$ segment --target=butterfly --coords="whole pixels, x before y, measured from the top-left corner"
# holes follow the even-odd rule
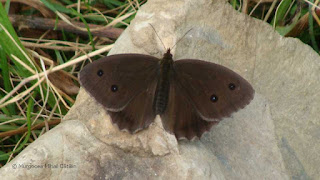
[[[126,130],[131,133],[135,133],[148,127],[154,120],[156,115],[160,115],[164,129],[169,132],[175,135],[177,139],[181,139],[185,138],[190,140],[196,137],[201,137],[203,133],[210,130],[212,126],[218,124],[222,119],[243,108],[254,98],[254,90],[250,83],[233,71],[223,66],[205,61],[193,59],[185,59],[174,61],[169,48],[161,59],[149,55],[137,54],[120,54],[108,56],[87,65],[80,73],[79,78],[81,84],[85,89],[97,102],[101,104],[111,117],[112,122],[118,126],[120,130]]]

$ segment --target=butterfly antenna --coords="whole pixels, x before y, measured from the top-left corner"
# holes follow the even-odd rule
[[[171,49],[173,49],[185,36],[194,28],[189,29],[180,39],[179,39]]]
[[[155,33],[161,42],[166,52],[166,50],[167,50],[163,42],[158,34],[152,24],[149,23],[149,24],[153,29]]]

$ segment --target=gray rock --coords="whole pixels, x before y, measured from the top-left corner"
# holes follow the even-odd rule
[[[293,38],[283,38],[268,25],[260,21],[239,13],[223,0],[176,1],[168,3],[162,0],[153,0],[144,5],[130,25],[118,40],[110,54],[127,53],[138,53],[149,54],[160,58],[165,50],[149,24],[154,26],[166,47],[172,47],[188,30],[193,28],[173,49],[174,59],[190,58],[206,60],[224,65],[240,74],[253,84],[256,92],[254,100],[244,109],[233,114],[230,118],[226,118],[214,127],[199,140],[177,142],[174,136],[164,131],[159,116],[149,128],[133,135],[120,131],[110,123],[110,118],[101,107],[82,89],[75,104],[61,124],[32,143],[12,161],[0,169],[0,177],[7,179],[315,179],[320,177],[320,124],[318,112],[320,108],[319,83],[320,58],[310,47]]]

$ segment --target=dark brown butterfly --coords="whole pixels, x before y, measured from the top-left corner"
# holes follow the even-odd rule
[[[164,128],[169,132],[175,134],[177,139],[186,138],[190,140],[196,137],[200,137],[204,132],[209,131],[211,127],[219,122],[222,118],[230,116],[234,112],[246,106],[252,99],[254,95],[254,90],[250,84],[239,75],[227,68],[220,65],[200,60],[186,59],[173,61],[169,48],[161,60],[153,56],[138,54],[123,54],[107,56],[86,66],[80,73],[80,81],[82,85],[94,98],[98,102],[105,108],[110,115],[113,123],[117,125],[121,131],[125,129],[132,133],[134,133],[149,126],[154,120],[157,113],[161,117]]]

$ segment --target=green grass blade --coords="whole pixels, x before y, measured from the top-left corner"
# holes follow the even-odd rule
[[[5,10],[8,15],[8,13],[10,8],[10,4],[11,0],[7,0],[5,4]]]
[[[33,98],[29,98],[28,102],[27,111],[27,125],[28,131],[26,136],[24,140],[19,146],[16,150],[8,153],[2,154],[0,156],[0,161],[5,160],[7,160],[11,154],[19,152],[23,149],[24,146],[28,141],[30,137],[31,131],[31,112],[33,112],[34,106],[34,102]],[[33,95],[34,98],[37,95],[36,91]]]
[[[1,73],[4,85],[4,88],[6,92],[10,92],[12,89],[11,82],[10,84],[10,79],[9,68],[6,56],[5,57],[5,52],[2,47],[1,45],[0,47],[0,68],[2,71]],[[7,105],[8,111],[7,113],[6,110],[4,110],[4,114],[5,113],[9,116],[16,114],[15,108],[14,104]]]
[[[312,7],[313,6],[309,5],[309,14],[308,18],[309,28],[309,33],[312,46],[314,50],[318,53],[320,53],[319,50],[316,40],[314,30],[314,25],[312,11]],[[313,0],[310,1],[313,3]]]
[[[24,54],[26,51],[24,47],[22,45],[6,13],[6,12],[1,3],[0,4],[0,44],[4,50],[6,54],[10,56],[13,54],[30,67],[32,67],[31,63],[28,60]],[[21,77],[26,77],[31,75],[31,72],[30,72],[26,69],[18,62],[12,58],[10,57],[15,65]]]
[[[275,27],[278,25],[279,21],[285,20],[284,19],[284,17],[286,13],[289,10],[290,6],[291,2],[292,4],[292,0],[282,0],[277,9],[275,16],[272,20],[271,25],[273,25]]]

